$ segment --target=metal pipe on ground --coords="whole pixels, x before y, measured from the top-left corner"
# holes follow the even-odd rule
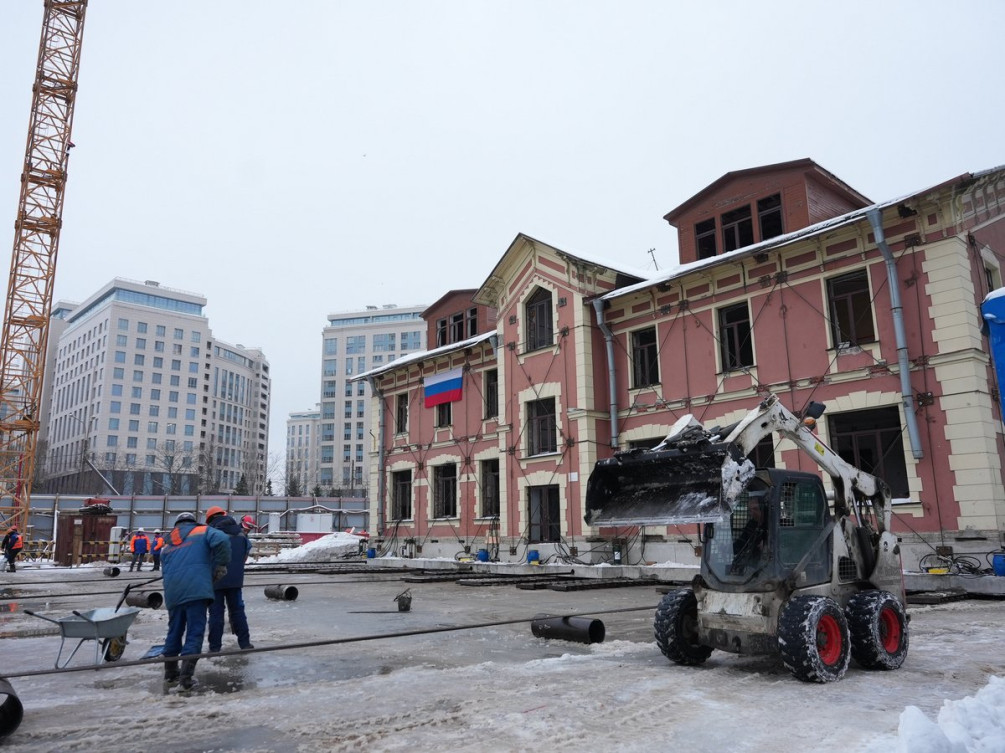
[[[19,727],[23,717],[23,707],[10,683],[4,678],[0,677],[0,714],[0,740],[12,733]]]
[[[265,596],[273,600],[292,601],[296,600],[299,594],[298,590],[295,586],[271,585],[264,588]]]
[[[160,591],[151,591],[149,592],[142,592],[128,595],[125,600],[127,605],[137,607],[155,609],[159,609],[163,603],[163,597]]]
[[[555,616],[540,614],[535,616],[531,623],[532,632],[534,636],[543,638],[568,640],[587,644],[603,642],[605,637],[605,626],[601,620],[589,617],[569,616]]]
[[[102,573],[106,576],[111,577],[116,577],[121,573],[120,568],[112,566],[114,567],[105,567]]]

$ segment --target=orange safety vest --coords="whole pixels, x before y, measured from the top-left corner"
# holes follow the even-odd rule
[[[172,546],[179,546],[186,540],[182,538],[177,528],[173,528],[170,535]],[[194,534],[198,535],[206,531],[207,525],[198,525],[189,531],[189,536]]]
[[[130,543],[130,551],[135,553],[135,543],[137,539],[142,538],[147,540],[147,545],[148,551],[150,547],[149,544],[149,538],[144,534],[136,534],[131,538]]]
[[[156,552],[163,548],[165,544],[163,536],[156,536],[155,543],[152,551]]]
[[[23,546],[23,538],[19,532],[14,532],[11,543],[11,549],[14,551],[21,550]]]

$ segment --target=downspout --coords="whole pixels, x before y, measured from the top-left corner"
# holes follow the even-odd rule
[[[895,332],[902,400],[913,457],[919,461],[923,456],[915,409],[913,392],[910,385],[908,356],[899,282],[896,269],[896,262],[886,241],[882,225],[881,209],[875,208],[866,213],[872,226],[876,243],[885,261],[889,288],[891,297],[891,308]]]
[[[613,333],[604,320],[603,314],[604,300],[597,298],[592,301],[598,326],[601,330],[605,339],[608,373],[609,390],[610,432],[610,448],[618,449],[619,443],[617,412],[617,394],[615,374]]]
[[[376,379],[370,376],[368,380],[372,394],[377,397],[379,406],[378,419],[378,485],[377,492],[378,504],[377,527],[376,534],[381,537],[385,529],[385,494],[386,490],[385,467],[385,449],[384,445],[385,431],[385,421],[386,407],[384,403],[383,393],[377,389]]]

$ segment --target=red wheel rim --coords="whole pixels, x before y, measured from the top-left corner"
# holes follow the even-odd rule
[[[895,610],[889,607],[885,607],[881,610],[879,618],[880,640],[883,648],[887,653],[892,654],[896,653],[900,648],[902,637],[902,630],[900,620]]]
[[[831,666],[838,662],[842,652],[842,634],[837,620],[831,615],[823,615],[817,625],[817,649],[819,657],[824,664]]]

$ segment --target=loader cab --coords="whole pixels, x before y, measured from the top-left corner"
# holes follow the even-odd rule
[[[798,588],[830,581],[832,565],[832,539],[823,533],[831,518],[823,485],[818,475],[781,469],[760,469],[737,499],[728,517],[717,523],[705,523],[702,565],[702,576],[717,588],[728,591],[773,590],[779,582],[791,577]],[[793,572],[806,557],[801,573]]]

